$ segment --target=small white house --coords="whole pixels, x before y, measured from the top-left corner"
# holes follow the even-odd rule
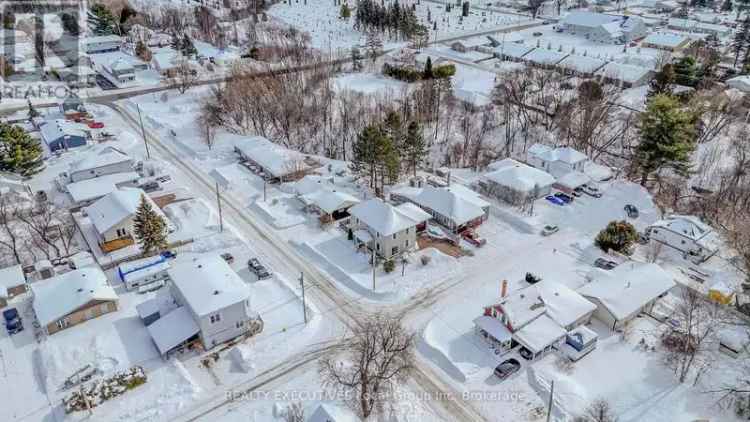
[[[23,272],[21,265],[16,265],[0,269],[0,299],[9,299],[19,294],[25,293],[27,289],[26,278]],[[0,305],[2,305],[2,301],[0,301]]]
[[[127,173],[133,171],[134,160],[126,154],[114,148],[107,148],[95,154],[88,154],[82,159],[72,164],[67,173],[62,176],[67,177],[71,183],[78,182],[103,176],[118,173]]]
[[[583,172],[588,158],[585,154],[581,153],[570,147],[562,147],[554,148],[538,143],[531,146],[527,151],[527,163],[552,175],[557,178],[571,172]]]
[[[641,313],[647,313],[651,311],[658,299],[666,294],[675,284],[672,277],[656,264],[628,261],[609,271],[596,269],[587,277],[592,280],[578,289],[577,292],[598,306],[593,316],[614,330],[621,329]]]
[[[129,61],[122,58],[117,58],[102,66],[102,71],[108,75],[110,80],[112,80],[117,84],[125,84],[134,81],[136,77],[134,65]]]
[[[256,167],[262,172],[265,177],[271,181],[279,181],[283,182],[300,178],[312,167],[307,163],[303,154],[274,143],[267,139],[261,136],[251,136],[237,143],[235,147],[235,151],[241,159]]]
[[[378,198],[374,198],[357,204],[349,210],[351,217],[349,227],[353,239],[358,245],[365,246],[383,259],[388,260],[405,252],[415,249],[417,245],[416,238],[417,232],[424,229],[426,221],[430,219],[430,215],[410,203],[400,205],[395,207]]]
[[[671,52],[676,52],[685,49],[691,42],[691,38],[683,34],[671,32],[655,32],[648,35],[644,40],[642,44],[643,47],[663,50]]]
[[[129,246],[135,243],[133,230],[135,214],[141,202],[141,198],[145,198],[150,203],[153,210],[163,218],[171,230],[171,224],[162,211],[144,191],[138,188],[125,187],[108,194],[84,209],[86,214],[92,222],[98,238],[99,246],[105,252],[109,252]]]
[[[595,74],[605,82],[609,82],[620,86],[624,88],[628,88],[642,86],[648,83],[651,79],[654,72],[649,68],[636,65],[613,62],[609,62]]]
[[[68,184],[65,186],[73,202],[77,206],[85,206],[89,205],[102,197],[123,187],[136,187],[140,178],[138,174],[134,172],[119,173],[109,174]]]
[[[259,316],[250,308],[250,290],[248,286],[219,255],[207,254],[194,257],[182,258],[173,261],[168,272],[171,283],[170,291],[179,307],[153,321],[146,327],[163,357],[183,343],[198,337],[206,350],[242,335],[250,333],[253,328],[253,321],[259,321]]]
[[[678,215],[671,215],[664,219],[656,222],[646,229],[646,236],[651,240],[657,241],[696,258],[702,262],[706,261],[718,252],[720,243],[717,233],[709,226],[701,221],[696,216]]]
[[[514,205],[520,205],[528,201],[542,198],[550,193],[555,180],[553,176],[544,171],[519,162],[509,158],[490,164],[489,168],[493,171],[484,175],[483,179],[479,181],[479,185],[485,195],[492,196]]]

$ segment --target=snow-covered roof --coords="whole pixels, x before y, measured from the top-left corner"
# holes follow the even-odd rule
[[[356,415],[349,410],[340,406],[321,403],[318,406],[307,421],[308,422],[359,422],[360,420]]]
[[[567,147],[560,147],[552,149],[548,149],[538,155],[539,158],[549,162],[560,161],[569,164],[576,164],[580,162],[588,160],[588,157],[584,154],[570,147],[566,146]]]
[[[40,281],[30,284],[34,296],[33,307],[38,320],[44,326],[56,321],[68,314],[77,310],[91,301],[116,301],[118,297],[115,291],[108,283],[105,275],[99,267],[87,267],[68,272],[49,279]]]
[[[15,265],[13,266],[7,267],[0,269],[0,290],[0,296],[4,296],[8,294],[1,291],[2,290],[6,290],[26,283],[26,281],[21,265]],[[5,293],[5,295],[1,294],[1,293]]]
[[[160,263],[167,260],[161,255],[156,255],[149,257],[145,258],[126,262],[119,265],[118,268],[118,272],[121,274],[125,274],[145,268],[152,265]]]
[[[122,42],[123,39],[119,36],[115,35],[102,35],[98,36],[90,36],[83,39],[84,44],[106,43],[115,42]]]
[[[573,55],[571,54],[560,62],[557,66],[577,72],[582,73],[592,74],[605,65],[607,62],[603,60],[586,56]]]
[[[575,291],[560,283],[544,280],[532,286],[537,289],[546,309],[546,314],[562,327],[566,327],[571,324],[577,321],[584,316],[596,310],[596,305],[585,298]]]
[[[177,59],[178,57],[177,53],[173,51],[163,52],[157,53],[152,56],[152,62],[157,69],[163,71],[171,69],[176,68],[178,63]]]
[[[495,339],[501,342],[511,340],[512,334],[508,329],[499,319],[489,316],[484,315],[476,318],[472,321],[475,325],[486,332]]]
[[[512,58],[519,59],[523,57],[528,53],[536,47],[534,47],[507,41],[502,43],[494,49],[495,55],[499,57],[504,56]]]
[[[140,177],[136,172],[127,172],[125,173],[117,173],[106,175],[68,184],[66,187],[74,202],[79,203],[99,198],[117,190],[118,185],[131,182],[136,182]]]
[[[542,315],[519,330],[514,333],[514,338],[534,353],[538,353],[565,336],[567,332],[548,316]]]
[[[527,149],[527,153],[532,155],[541,156],[541,154],[547,153],[553,149],[553,147],[544,144],[538,143],[536,143],[532,145]]]
[[[429,208],[439,214],[449,218],[457,225],[460,225],[480,217],[484,215],[484,211],[481,207],[470,201],[464,198],[464,196],[455,192],[451,187],[442,188],[438,188],[428,185],[418,194],[411,198],[414,202],[423,207]]]
[[[556,184],[570,189],[574,189],[591,182],[591,178],[587,175],[578,171],[572,171],[565,174],[557,179]]]
[[[663,228],[688,238],[692,240],[697,241],[711,234],[713,230],[711,227],[701,221],[696,216],[680,215],[670,215],[664,219],[657,221],[650,226],[651,227]]]
[[[646,37],[643,42],[646,43],[658,46],[673,48],[677,47],[690,40],[690,38],[684,35],[670,32],[653,32]]]
[[[538,291],[534,285],[516,291],[502,299],[499,304],[510,325],[513,330],[517,330],[535,319],[545,313],[546,309],[545,305],[540,296]]]
[[[108,148],[95,154],[88,154],[82,159],[71,164],[70,166],[69,173],[74,173],[84,171],[88,171],[94,169],[127,162],[132,162],[132,158],[125,154],[114,148]]]
[[[213,313],[250,298],[250,291],[248,287],[238,275],[218,254],[207,254],[187,259],[178,259],[173,261],[168,273],[173,284],[180,292],[188,305],[196,315],[203,316]]]
[[[670,18],[667,26],[690,31],[693,30],[700,30],[708,32],[715,32],[721,34],[731,33],[732,29],[726,26],[722,25],[700,22],[692,20],[680,18]]]
[[[304,155],[298,152],[280,146],[261,136],[253,136],[239,142],[235,147],[241,152],[243,156],[247,157],[259,165],[273,177],[282,177],[301,169],[305,169],[310,167],[304,162]]]
[[[618,266],[612,270],[607,271],[596,269],[591,274],[592,281],[579,288],[578,292],[584,296],[597,299],[618,320],[628,317],[656,298],[670,290],[675,284],[671,275],[666,272],[658,265],[651,263],[644,263],[629,261]]]
[[[158,319],[146,327],[161,355],[165,354],[200,331],[200,328],[186,307],[179,307]]]
[[[356,205],[349,210],[349,213],[371,229],[378,236],[387,236],[417,225],[429,219],[430,215],[411,204],[403,204],[398,207],[394,207],[378,198],[373,198]],[[410,205],[412,207],[404,207]]]
[[[532,192],[537,187],[542,188],[553,184],[555,179],[549,174],[541,170],[532,167],[509,158],[493,164],[498,169],[485,175],[487,179],[496,183],[502,186],[508,187],[520,192]]]
[[[331,214],[336,211],[352,206],[360,202],[359,200],[353,196],[341,191],[332,191],[321,189],[302,196],[303,200],[307,203],[315,206],[326,213]]]
[[[152,209],[166,220],[166,218],[161,210],[145,192],[138,188],[124,187],[106,195],[85,209],[94,226],[101,235],[130,216],[134,215],[141,201],[141,197],[145,197],[147,201],[151,202]]]
[[[563,24],[570,25],[588,27],[594,28],[607,23],[616,22],[623,18],[620,17],[593,12],[579,11],[568,13],[563,19]]]
[[[129,73],[134,72],[134,68],[133,63],[121,57],[118,57],[108,63],[106,67],[111,72],[118,72],[125,73],[125,72]]]
[[[613,62],[609,62],[601,69],[596,74],[604,77],[630,83],[638,82],[644,77],[650,74],[652,70],[645,67]]]
[[[750,75],[742,75],[727,80],[726,83],[729,87],[734,88],[746,93],[750,92]]]
[[[162,272],[167,271],[170,267],[170,261],[160,261],[162,262],[155,263],[151,265],[122,274],[122,281],[126,283],[133,280],[143,279]]]
[[[530,62],[543,65],[555,65],[565,58],[569,54],[551,50],[540,48],[536,48],[524,56],[523,59]]]
[[[62,138],[74,136],[79,137],[87,137],[85,130],[78,124],[66,121],[67,120],[58,119],[57,120],[49,121],[44,124],[40,127],[40,133],[44,141],[49,144]]]
[[[472,48],[490,44],[492,42],[485,36],[476,36],[455,41],[451,44],[457,43],[467,48]]]

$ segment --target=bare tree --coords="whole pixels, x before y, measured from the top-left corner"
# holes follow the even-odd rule
[[[587,408],[583,414],[575,419],[575,422],[617,422],[618,419],[608,401],[602,398],[599,398],[591,403]]]
[[[21,264],[20,251],[22,244],[22,230],[19,228],[15,218],[17,211],[17,207],[9,194],[0,196],[0,225],[2,228],[2,235],[0,235],[0,245],[9,251],[13,256],[16,264]]]
[[[186,58],[181,58],[174,69],[172,70],[173,74],[173,84],[182,95],[195,84],[198,79],[198,75],[197,71]]]
[[[285,422],[305,422],[304,409],[301,402],[295,402],[288,405],[284,417]]]
[[[676,323],[676,327],[663,333],[661,341],[666,351],[665,358],[667,365],[673,369],[680,383],[686,382],[689,376],[693,373],[693,385],[697,384],[701,376],[710,369],[712,358],[709,351],[714,340],[716,332],[722,320],[721,308],[715,303],[709,301],[705,296],[690,288],[684,287],[682,291],[680,301],[676,307],[673,317]]]
[[[365,321],[352,338],[345,341],[343,345],[346,357],[342,360],[332,357],[327,357],[321,360],[320,373],[325,385],[336,390],[346,392],[352,401],[350,405],[365,419],[383,411],[392,398],[395,387],[404,380],[413,367],[413,359],[414,335],[403,328],[398,319],[385,315],[378,315]]]

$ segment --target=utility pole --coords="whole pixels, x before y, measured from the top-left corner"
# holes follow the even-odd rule
[[[305,273],[301,272],[300,277],[300,282],[302,295],[303,309],[304,321],[306,325],[308,321],[307,318],[306,308],[305,289],[304,278],[304,274]]]
[[[142,117],[139,105],[136,102],[136,106],[138,114],[140,124],[143,138],[147,155],[147,158],[150,159],[150,154],[148,142],[145,131],[145,129],[143,124]]]
[[[372,269],[373,267],[372,274],[372,290],[375,291],[376,269],[375,253],[374,249],[371,250],[372,254]]]
[[[548,410],[547,415],[546,422],[550,422],[552,410],[554,393],[554,380],[551,380],[550,397],[549,396]]]
[[[221,199],[219,189],[219,184],[220,183],[216,182],[216,191],[217,203],[219,215],[220,228],[220,232],[223,232],[223,217],[222,212]]]
[[[267,189],[266,187],[267,183],[265,179],[263,181],[263,202],[266,202],[266,197]]]

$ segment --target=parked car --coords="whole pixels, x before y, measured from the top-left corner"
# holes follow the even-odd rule
[[[618,265],[616,262],[602,258],[597,258],[594,262],[594,266],[605,270],[609,270],[613,269]]]
[[[567,204],[571,203],[573,201],[573,197],[561,192],[558,192],[553,195]]]
[[[556,205],[563,206],[565,205],[565,202],[558,198],[552,195],[550,195],[545,197],[546,200]]]
[[[533,36],[538,37],[542,36],[544,34],[541,32],[535,32],[534,31]]]
[[[88,122],[87,124],[89,128],[94,129],[100,129],[104,128],[104,124],[101,122],[97,122],[93,121],[95,122]]]
[[[477,247],[480,247],[486,244],[486,239],[480,237],[477,233],[472,230],[464,230],[461,234],[464,239],[468,242]]]
[[[559,231],[559,227],[556,225],[546,225],[543,227],[542,234],[544,236],[548,236],[555,233]]]
[[[163,184],[171,181],[171,176],[169,175],[164,175],[156,178],[156,181]]]
[[[521,366],[520,362],[513,358],[511,358],[504,361],[495,368],[494,373],[497,377],[503,380],[507,378],[511,375],[520,370]]]
[[[639,216],[639,212],[637,208],[633,205],[629,204],[624,206],[624,210],[627,214],[629,218],[633,219],[637,219]]]
[[[172,259],[176,258],[176,254],[172,251],[169,250],[161,252],[161,256],[165,258],[166,259]]]
[[[590,196],[597,198],[601,198],[602,194],[596,186],[584,184],[579,189],[584,193]]]
[[[519,355],[526,360],[532,360],[533,357],[533,353],[525,347],[521,346],[519,350]]]
[[[10,336],[17,333],[23,331],[22,321],[18,312],[17,308],[11,308],[3,311],[3,316],[6,327]]]
[[[248,266],[251,272],[252,272],[257,276],[259,280],[265,279],[270,277],[271,275],[266,268],[266,267],[261,264],[257,258],[251,258],[248,262]]]
[[[144,192],[148,193],[153,192],[159,189],[159,183],[155,181],[151,181],[143,184],[139,186]]]
[[[225,260],[228,264],[232,264],[234,262],[234,258],[232,254],[228,253],[224,253],[220,255],[223,260]]]
[[[582,195],[581,191],[577,190],[572,190],[574,191],[570,192],[570,195],[577,198],[582,196]]]

